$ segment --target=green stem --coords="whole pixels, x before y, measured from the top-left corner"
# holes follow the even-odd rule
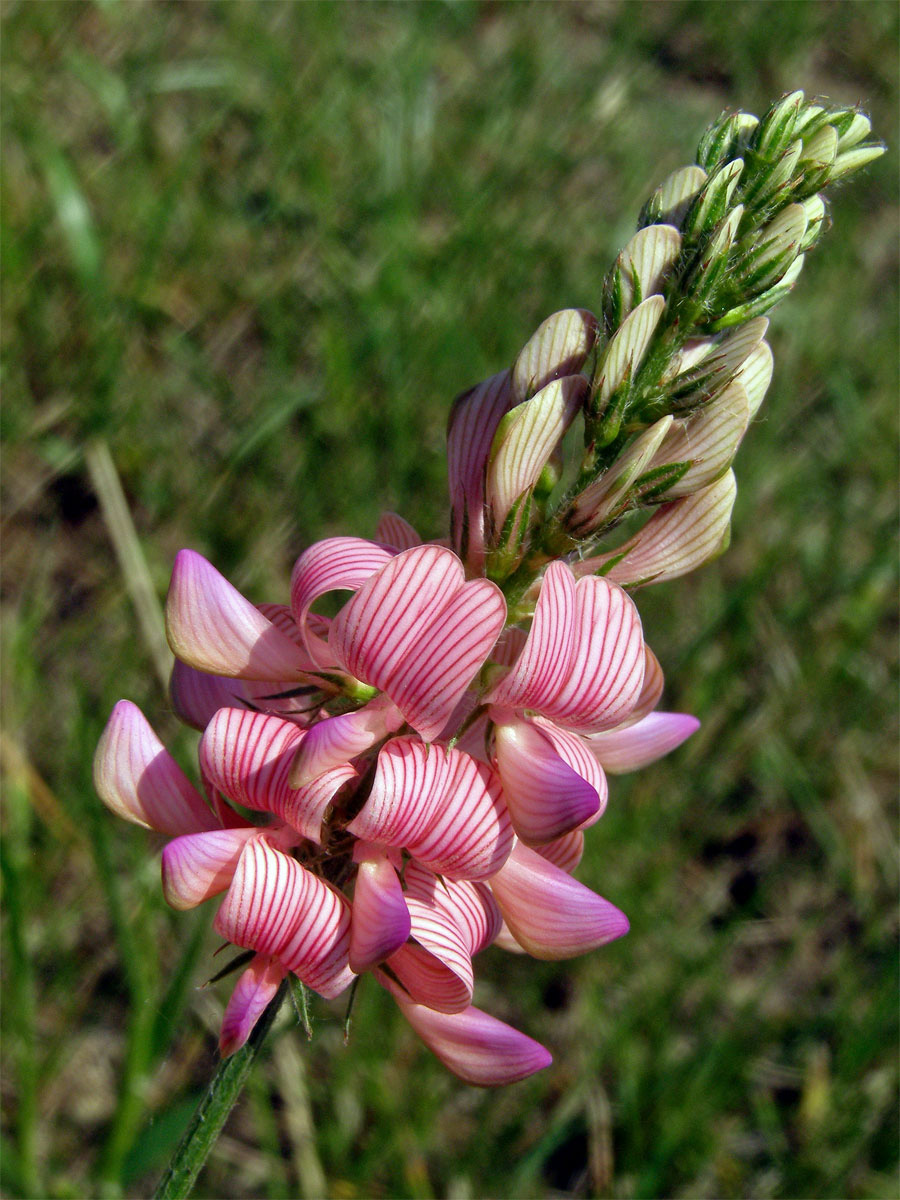
[[[154,1193],[154,1200],[186,1200],[240,1093],[287,993],[287,982],[283,981],[276,994],[257,1023],[245,1046],[220,1064],[167,1170]]]

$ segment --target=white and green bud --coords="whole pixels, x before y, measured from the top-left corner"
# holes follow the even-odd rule
[[[764,338],[769,322],[764,318],[755,318],[744,323],[721,339],[709,343],[709,351],[697,362],[695,350],[695,364],[668,383],[674,410],[689,410],[710,402],[734,377],[742,368]]]
[[[729,329],[765,314],[788,294],[794,285],[803,267],[806,256],[799,254],[779,282],[761,293],[753,299],[743,304],[731,308],[716,319],[710,326],[711,332],[718,332]]]
[[[772,378],[774,365],[774,358],[769,344],[762,340],[750,353],[734,376],[734,381],[742,386],[747,396],[749,407],[749,419],[752,420],[756,415],[761,405]]]
[[[804,140],[799,162],[801,167],[806,170],[828,168],[834,161],[838,151],[839,139],[836,129],[832,125],[828,124],[822,127],[808,142]]]
[[[641,366],[665,307],[663,296],[653,295],[640,303],[625,319],[606,347],[598,363],[594,399],[591,407],[596,416],[605,416],[612,400],[618,392],[620,402],[625,399],[620,393],[633,382]],[[613,406],[621,414],[624,402]],[[617,425],[613,436],[619,432]]]
[[[800,252],[804,253],[813,246],[818,239],[823,229],[827,210],[825,202],[821,195],[815,194],[801,203],[806,214],[807,222],[806,231],[800,243]]]
[[[871,122],[862,112],[853,111],[850,119],[845,128],[838,127],[839,139],[839,150],[843,152],[855,146],[871,133]]]
[[[882,156],[885,152],[885,146],[878,144],[872,144],[855,147],[844,152],[839,153],[828,175],[829,183],[855,171]]]
[[[730,532],[730,520],[736,494],[736,482],[733,472],[729,471],[717,481],[687,497],[662,504],[642,529],[618,549],[580,564],[579,575],[592,569],[620,585],[633,588],[676,578],[693,570],[717,556],[727,548]]]
[[[791,204],[785,208],[757,234],[753,245],[744,255],[736,270],[736,284],[743,292],[750,295],[758,294],[781,280],[799,253],[807,228],[807,212],[802,204]]]
[[[688,417],[674,422],[650,464],[650,468],[660,468],[668,464],[690,463],[689,468],[665,490],[665,501],[690,495],[718,479],[731,465],[751,419],[751,401],[743,385],[735,378],[720,391],[713,401]]]
[[[797,139],[786,148],[777,162],[769,168],[758,169],[752,179],[742,191],[742,199],[746,207],[756,210],[778,203],[779,196],[787,192],[794,182],[797,167],[803,147],[801,139]]]
[[[674,225],[654,224],[641,229],[629,242],[620,254],[604,283],[604,317],[610,330],[617,329],[626,316],[647,297],[663,292],[666,278],[681,252],[681,237]]]
[[[632,485],[653,459],[673,423],[673,417],[667,415],[639,434],[616,459],[611,466],[574,498],[563,519],[567,529],[574,537],[584,537],[617,520],[628,507]]]
[[[691,205],[706,183],[707,174],[700,166],[688,166],[674,172],[656,189],[641,211],[638,223],[639,229],[659,222],[678,226]]]
[[[752,148],[763,160],[772,161],[781,156],[795,137],[795,131],[804,101],[804,93],[799,90],[785,96],[782,100],[773,106],[761,121],[751,141]]]
[[[485,474],[485,501],[490,520],[491,544],[496,546],[499,536],[508,534],[505,527],[513,507],[522,504],[524,497],[529,497],[547,464],[552,458],[558,444],[582,405],[587,392],[587,382],[580,374],[552,381],[533,397],[510,410],[501,420],[494,436]]]
[[[686,277],[684,291],[690,303],[698,313],[707,308],[728,272],[730,252],[738,233],[744,210],[742,205],[737,205],[704,244],[697,250],[694,265]]]
[[[699,165],[708,172],[714,170],[724,162],[742,155],[758,122],[758,118],[749,113],[739,112],[725,113],[707,130],[698,146],[697,160]]]
[[[551,315],[538,328],[517,357],[511,371],[512,391],[516,401],[523,401],[534,395],[553,380],[576,374],[581,370],[596,342],[599,325],[596,317],[586,309],[566,309]]]
[[[744,160],[736,159],[724,164],[711,174],[686,215],[682,227],[683,236],[686,242],[695,242],[715,228],[724,220],[729,211],[734,193],[744,169]]]
[[[794,137],[802,137],[805,141],[813,137],[824,124],[833,123],[834,113],[823,106],[818,104],[806,104],[801,109],[794,130]]]

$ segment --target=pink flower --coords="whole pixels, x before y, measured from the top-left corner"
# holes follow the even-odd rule
[[[424,544],[401,518],[389,515],[379,526],[380,542],[334,537],[310,547],[297,561],[291,582],[291,606],[250,604],[198,553],[183,550],[176,559],[167,607],[168,634],[178,657],[171,688],[177,712],[200,729],[199,764],[206,800],[183,775],[133,704],[117,704],[98,748],[95,773],[99,794],[121,816],[172,836],[162,855],[163,894],[178,909],[220,897],[214,927],[231,943],[254,952],[226,1007],[219,1046],[225,1055],[242,1045],[288,971],[326,998],[336,997],[361,972],[372,971],[432,1051],[464,1080],[482,1085],[514,1081],[549,1063],[549,1054],[531,1039],[473,1007],[474,957],[493,942],[546,959],[583,953],[627,932],[625,915],[571,877],[583,851],[583,829],[601,815],[607,794],[604,770],[628,770],[671,748],[691,731],[692,718],[655,713],[662,673],[644,644],[635,608],[621,589],[600,578],[576,579],[569,566],[551,563],[541,584],[530,633],[504,628],[507,607],[499,587],[484,578],[467,578],[462,562],[446,547]],[[514,421],[503,435],[482,502],[502,506],[534,482],[539,455],[521,455]],[[332,620],[313,613],[313,604],[335,589],[352,593]],[[532,400],[532,415],[567,399],[552,378]],[[523,361],[539,369],[547,350],[540,338]],[[527,390],[523,368],[511,374],[512,398]],[[550,422],[545,440],[548,451],[560,434]],[[252,825],[235,808],[259,814]]]

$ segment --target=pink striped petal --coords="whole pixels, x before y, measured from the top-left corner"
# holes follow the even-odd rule
[[[495,747],[497,766],[512,823],[519,837],[530,844],[547,842],[581,825],[599,812],[601,800],[596,789],[561,756],[546,730],[529,721],[513,717],[508,712],[491,710],[496,720]]]
[[[328,805],[341,786],[357,774],[352,766],[344,764],[327,771],[300,789],[291,788],[289,779],[293,761],[305,734],[292,723],[271,715],[230,708],[219,710],[208,725],[199,746],[200,765],[211,782],[233,801],[252,809],[276,814],[308,838],[319,842],[323,817]]]
[[[550,382],[531,399],[520,404],[505,415],[496,432],[485,474],[485,501],[495,530],[499,535],[508,514],[519,497],[534,487],[541,473],[581,406],[588,391],[587,381],[582,376],[574,375]]]
[[[465,582],[462,564],[451,551],[430,545],[402,552],[367,582],[343,608],[331,627],[330,645],[341,665],[354,676],[386,692],[421,736],[429,741],[438,735],[495,641],[505,620],[506,607],[500,588],[484,579]]]
[[[699,728],[700,721],[689,714],[652,712],[635,723],[589,736],[585,740],[588,747],[607,772],[617,774],[636,770],[662,757],[680,745]]]
[[[411,647],[409,657],[401,663],[388,688],[389,693],[412,727],[427,741],[438,737],[490,652],[506,618],[506,604],[501,590],[487,579],[475,579],[465,584]]]
[[[281,963],[267,955],[257,955],[239,978],[225,1011],[219,1041],[219,1050],[222,1057],[228,1057],[243,1046],[249,1037],[257,1021],[275,995],[286,973]]]
[[[238,678],[279,681],[301,675],[309,667],[309,658],[298,646],[246,599],[201,555],[191,550],[181,550],[176,557],[166,605],[166,629],[170,646],[179,659],[201,671]]]
[[[411,927],[410,917],[403,891],[395,868],[382,849],[367,843],[358,843],[354,851],[354,860],[359,863],[353,899],[349,961],[351,969],[359,975],[396,952],[409,939]]]
[[[346,762],[360,754],[399,728],[404,722],[403,715],[387,697],[379,696],[361,709],[324,719],[310,727],[299,745],[290,776],[291,786],[298,787],[309,782],[324,771]]]
[[[512,669],[486,697],[486,702],[509,707],[541,710],[555,699],[570,672],[573,650],[576,587],[572,570],[562,562],[553,562],[548,566],[542,582],[531,628],[524,649]]]
[[[351,764],[343,763],[327,770],[292,793],[285,801],[278,814],[294,829],[310,840],[318,844],[322,844],[323,824],[327,816],[329,808],[338,799],[338,794],[344,786],[359,779],[359,773]]]
[[[472,1006],[459,1013],[447,1014],[434,1011],[409,999],[401,990],[383,975],[378,978],[391,992],[404,1015],[423,1042],[451,1072],[468,1084],[484,1087],[505,1085],[522,1079],[550,1065],[552,1057],[543,1046],[493,1017]]]
[[[260,836],[260,828],[250,827],[223,829],[185,835],[174,839],[165,846],[162,855],[162,875],[163,893],[166,900],[175,910],[187,910],[226,890],[230,883],[239,858],[249,838]]]
[[[429,824],[419,837],[406,842],[406,848],[413,857],[433,871],[452,879],[480,880],[496,873],[510,852],[515,837],[498,780],[489,766],[478,762],[455,748],[447,753],[451,766],[451,773],[437,810]]]
[[[333,590],[356,590],[373,574],[388,563],[392,556],[388,550],[369,541],[352,537],[334,537],[315,543],[300,556],[293,569],[291,583],[291,609],[310,656],[323,668],[334,667],[335,659],[328,645],[310,622],[310,608],[317,599]]]
[[[304,641],[301,632],[294,619],[292,611],[289,606],[277,603],[265,602],[256,606],[260,612],[286,636],[300,648],[304,648]],[[316,665],[311,660],[307,660],[310,669]]]
[[[367,581],[344,606],[332,625],[329,643],[338,660],[352,675],[384,691],[420,635],[462,588],[464,581],[463,566],[452,552],[433,546],[422,546],[399,554]]]
[[[307,695],[273,697],[297,687],[297,681],[253,681],[208,674],[189,666],[176,659],[174,663],[170,683],[170,697],[176,713],[184,722],[202,731],[219,708],[227,707],[251,706],[276,713],[301,726],[306,723],[310,701]]]
[[[595,756],[591,752],[584,737],[556,725],[552,722],[540,716],[533,718],[534,723],[546,736],[561,759],[578,775],[585,780],[596,793],[599,801],[597,810],[582,822],[579,828],[583,829],[595,823],[604,813],[608,798],[608,786],[605,775]]]
[[[376,541],[399,552],[421,544],[422,540],[415,529],[399,515],[391,512],[386,512],[380,517],[376,530]]]
[[[450,490],[452,546],[477,574],[483,566],[485,551],[484,524],[485,471],[493,439],[501,418],[515,402],[509,371],[503,371],[473,388],[456,399],[451,412],[447,437],[448,470]]]
[[[640,696],[634,708],[628,717],[629,721],[636,721],[655,709],[662,695],[664,684],[664,676],[660,663],[646,642],[644,648],[645,663],[643,684]]]
[[[390,739],[380,751],[371,790],[363,809],[347,827],[350,833],[363,840],[393,846],[402,846],[421,837],[435,817],[450,779],[451,760],[446,750],[436,745],[428,746],[412,736]]]
[[[584,953],[623,935],[629,928],[625,915],[536,852],[519,843],[499,873],[489,883],[508,927],[518,942],[534,957],[551,960],[567,958]]]
[[[567,873],[572,874],[579,864],[583,855],[584,843],[584,833],[580,830],[575,830],[541,846],[535,848],[540,855]]]
[[[118,815],[131,822],[170,835],[179,835],[218,828],[218,822],[199,794],[166,750],[137,706],[125,699],[115,705],[95,752],[93,774],[95,789],[105,805]]]
[[[440,910],[450,919],[458,930],[469,955],[473,956],[495,940],[502,925],[502,918],[489,887],[482,882],[454,881],[444,877],[440,878],[416,861],[407,863],[404,875],[406,888],[409,895]]]
[[[621,589],[600,578],[590,577],[579,581],[575,589],[574,648],[568,676],[552,703],[542,707],[541,712],[568,727],[586,732],[593,732],[618,724],[629,715],[641,693],[644,668],[643,639],[640,618],[633,602]]]
[[[218,711],[208,725],[200,742],[198,751],[202,769],[211,782],[233,801],[255,810],[280,814],[289,793],[288,778],[291,762],[305,734],[294,725],[276,716],[234,708],[225,708]]]
[[[329,999],[341,993],[355,978],[348,965],[350,934],[350,907],[345,898],[322,880],[305,869],[294,859],[268,845],[262,838],[249,841],[238,863],[233,880],[214,921],[216,931],[232,943],[276,958],[311,988]]]
[[[474,985],[474,977],[470,955],[463,936],[450,915],[437,906],[426,903],[407,893],[406,902],[411,922],[411,936],[416,944],[403,945],[387,962],[415,1001],[444,1012],[458,1012],[471,1002]]]

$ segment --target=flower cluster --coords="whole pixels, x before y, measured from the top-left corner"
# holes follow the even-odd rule
[[[426,542],[398,515],[383,517],[373,541],[339,536],[312,545],[294,565],[289,605],[250,603],[194,550],[176,558],[167,607],[167,633],[177,660],[170,689],[177,714],[198,730],[201,793],[190,783],[133,703],[120,700],[101,739],[94,768],[98,793],[120,816],[170,836],[161,861],[168,903],[182,910],[221,896],[214,925],[225,940],[251,953],[224,1013],[221,1053],[239,1048],[289,972],[324,997],[335,997],[370,970],[428,1046],[463,1080],[484,1086],[517,1080],[550,1063],[544,1047],[473,1006],[473,957],[490,944],[550,960],[584,953],[627,932],[626,916],[573,877],[588,829],[605,811],[608,774],[636,769],[677,747],[698,726],[693,716],[658,711],[663,673],[645,642],[630,588],[674,578],[706,561],[726,545],[735,485],[730,463],[772,377],[762,312],[788,291],[823,223],[820,187],[881,151],[860,144],[869,127],[862,115],[805,104],[799,92],[777,104],[761,123],[743,113],[723,117],[702,140],[697,164],[671,176],[645,206],[641,229],[619,256],[605,282],[601,318],[576,308],[548,318],[508,369],[463,394],[453,406],[447,438],[452,516],[449,542]],[[573,484],[561,482],[566,433],[581,418],[585,447]],[[352,593],[331,620],[313,608],[333,592]],[[602,544],[625,522],[625,541]]]

